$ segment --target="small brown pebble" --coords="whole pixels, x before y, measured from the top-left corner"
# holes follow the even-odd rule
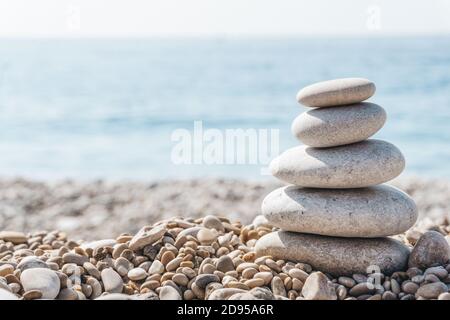
[[[253,268],[249,267],[251,268],[246,268],[242,273],[242,277],[245,279],[251,279],[255,276],[254,275],[258,273],[258,270],[254,268]]]
[[[42,292],[39,290],[31,290],[24,292],[22,296],[26,300],[40,299],[42,296]]]
[[[397,299],[397,295],[391,291],[385,291],[382,296],[382,300],[395,300]]]
[[[264,285],[269,285],[273,278],[273,274],[270,272],[258,272],[252,277],[257,278],[259,278],[264,280]]]
[[[356,285],[356,281],[353,278],[342,276],[338,278],[338,282],[342,285],[348,288],[351,288]]]
[[[401,286],[402,290],[407,294],[415,294],[419,288],[419,285],[411,281],[404,281]]]
[[[350,289],[349,294],[356,297],[363,295],[370,295],[374,293],[376,289],[375,290],[374,286],[368,283],[359,283]]]
[[[189,279],[185,274],[181,273],[177,273],[172,277],[172,281],[176,283],[178,285],[183,286],[187,286],[189,282]]]
[[[3,264],[5,265],[0,265],[0,277],[3,277],[10,274],[13,274],[14,270],[14,267],[12,265],[8,264]]]

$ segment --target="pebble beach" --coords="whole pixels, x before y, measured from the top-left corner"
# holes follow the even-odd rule
[[[302,299],[377,300],[449,299],[450,265],[442,263],[441,265],[409,267],[391,274],[362,274],[330,275],[314,269],[308,264],[264,256],[257,257],[254,249],[257,239],[278,229],[268,224],[260,213],[261,200],[272,190],[281,185],[275,182],[253,182],[234,180],[213,179],[143,183],[82,182],[67,181],[48,183],[16,179],[2,181],[0,192],[2,201],[0,243],[0,299],[140,299],[144,300],[173,299]],[[450,182],[409,177],[394,179],[391,183],[411,195],[419,208],[419,218],[415,226],[406,233],[394,237],[412,249],[425,232],[444,241],[449,241],[450,227],[448,221],[450,201]],[[36,278],[45,279],[44,284],[34,282]],[[372,288],[369,283],[380,283]]]
[[[224,216],[233,221],[239,220],[244,224],[250,223],[254,217],[260,214],[262,201],[271,191],[284,185],[272,179],[257,181],[226,179],[165,180],[150,182],[114,182],[102,180],[83,182],[72,180],[48,182],[23,179],[0,179],[0,230],[13,230],[27,233],[38,230],[59,230],[66,233],[71,239],[94,240],[113,237],[124,232],[135,233],[144,225],[155,223],[161,220],[176,216],[198,218],[207,215]],[[443,179],[402,176],[388,183],[403,190],[413,198],[419,210],[419,218],[415,227],[423,230],[438,225],[446,225],[450,219],[450,182]]]

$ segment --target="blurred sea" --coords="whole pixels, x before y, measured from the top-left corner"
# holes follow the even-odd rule
[[[185,178],[211,176],[260,178],[260,167],[253,165],[209,165],[177,166],[171,163],[171,134],[176,127],[192,130],[194,120],[202,120],[205,128],[280,128],[280,152],[298,143],[290,134],[290,125],[295,116],[304,110],[294,99],[299,89],[313,82],[340,77],[367,77],[377,84],[377,92],[371,100],[385,108],[389,116],[386,125],[375,137],[395,143],[403,152],[407,161],[406,174],[450,178],[450,37],[404,38],[353,38],[211,39],[148,39],[0,40],[0,176],[17,176],[47,179],[70,177],[81,179],[99,178],[122,179]]]

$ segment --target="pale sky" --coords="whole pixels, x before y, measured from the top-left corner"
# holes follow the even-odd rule
[[[270,0],[41,0],[37,1],[21,0],[0,0],[0,37],[93,37],[164,36],[169,35],[184,36],[207,35],[219,36],[276,35],[365,35],[372,34],[391,35],[414,34],[450,34],[450,0]]]

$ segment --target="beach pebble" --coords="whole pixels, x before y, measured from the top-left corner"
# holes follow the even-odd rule
[[[89,261],[89,258],[86,256],[78,254],[71,252],[67,252],[69,253],[65,253],[62,258],[64,263],[73,263],[77,265],[82,266],[84,263]]]
[[[315,272],[311,274],[306,280],[304,284],[301,292],[303,296],[306,300],[337,300],[336,292],[334,287],[326,276],[321,272]]]
[[[254,288],[249,291],[252,295],[258,299],[265,300],[274,300],[274,294],[267,288],[257,287],[255,288]]]
[[[254,278],[257,279],[261,279],[263,280],[263,284],[267,286],[267,284],[268,286],[273,278],[273,276],[272,272],[264,271],[266,272],[259,272],[254,275]]]
[[[28,300],[41,299],[43,294],[40,290],[31,290],[23,293],[23,295],[22,295],[25,300]]]
[[[199,288],[204,289],[209,283],[214,282],[219,282],[220,280],[218,276],[214,274],[199,274],[195,279],[195,283]]]
[[[273,176],[285,182],[303,187],[324,188],[360,188],[383,183],[393,179],[403,171],[405,164],[405,160],[399,149],[390,143],[380,140],[372,139],[348,145],[329,148],[315,148],[303,146],[294,147],[284,152],[270,163],[270,169]]]
[[[205,228],[210,229],[215,229],[220,232],[223,232],[225,229],[220,219],[215,216],[211,215],[208,215],[203,218],[202,224]]]
[[[130,295],[119,293],[108,293],[110,294],[105,294],[95,299],[96,300],[133,300],[134,297]]]
[[[426,284],[417,289],[416,296],[421,297],[427,299],[435,299],[439,297],[442,293],[444,293],[448,292],[448,288],[447,287],[444,283],[440,282],[436,282],[432,283]]]
[[[450,300],[450,293],[442,293],[438,296],[438,300]]]
[[[271,282],[271,287],[273,294],[277,296],[281,296],[286,297],[287,295],[286,288],[285,288],[283,280],[278,276],[274,276]]]
[[[299,115],[292,123],[291,130],[294,136],[304,144],[313,147],[330,147],[343,145],[362,141],[367,139],[376,133],[384,124],[386,120],[386,113],[384,109],[378,105],[371,103],[359,103],[353,105],[313,109]]]
[[[162,238],[166,231],[166,225],[159,225],[154,227],[148,226],[143,227],[130,241],[129,248],[134,251],[141,249],[148,245],[150,245],[154,243]]]
[[[380,237],[393,235],[401,233],[413,226],[418,216],[418,210],[413,200],[405,193],[394,187],[386,185],[381,185],[372,187],[348,190],[303,188],[292,186],[281,187],[273,191],[262,201],[262,212],[271,224],[286,231],[290,231],[342,237]]]
[[[236,293],[229,297],[228,300],[258,300],[256,297],[249,292],[243,292],[241,293]]]
[[[177,273],[172,277],[172,281],[176,283],[177,285],[182,286],[187,286],[189,282],[189,278],[184,274],[180,273]]]
[[[176,289],[171,286],[163,286],[160,291],[159,294],[160,301],[161,300],[182,300],[182,298],[180,294]]]
[[[415,294],[419,288],[419,285],[411,281],[404,281],[401,286],[403,292],[404,292],[407,294]]]
[[[229,256],[225,255],[220,257],[219,257],[216,263],[216,266],[217,270],[218,270],[225,273],[229,271],[233,271],[234,270],[234,266],[233,261]]]
[[[70,288],[63,288],[59,293],[59,294],[57,297],[58,300],[78,300],[79,295],[78,294],[74,289]]]
[[[357,273],[366,273],[368,267],[374,265],[378,267],[382,273],[389,275],[396,271],[405,269],[409,254],[409,248],[398,241],[390,238],[348,238],[328,237],[288,232],[284,231],[278,231],[266,235],[259,239],[255,247],[257,256],[271,256],[277,259],[297,261],[309,264],[315,269],[335,276],[350,275]],[[326,256],[323,252],[327,252]]]
[[[269,228],[273,227],[271,225],[264,215],[258,215],[253,219],[252,224],[255,227],[253,228],[265,227]]]
[[[197,237],[198,232],[204,228],[202,227],[192,227],[185,229],[180,232],[177,237],[178,238],[190,236]]]
[[[352,287],[349,291],[349,294],[352,296],[358,297],[364,295],[370,295],[374,293],[375,293],[376,290],[373,285],[371,285],[367,282],[361,282]]]
[[[413,249],[409,258],[408,265],[410,268],[415,267],[423,269],[447,263],[450,259],[450,249],[449,245],[442,234],[438,232],[434,231],[426,231],[420,238],[417,242]]]
[[[140,268],[134,268],[130,270],[127,275],[130,280],[137,281],[142,280],[146,278],[148,274],[147,273],[144,269]]]
[[[394,293],[390,291],[385,291],[382,295],[382,300],[395,300],[397,299],[397,295]]]
[[[27,238],[25,234],[21,232],[11,231],[0,231],[0,240],[2,240],[6,242],[11,242],[14,244],[22,244],[27,242]]]
[[[203,244],[210,244],[216,240],[218,235],[217,232],[213,229],[209,229],[203,228],[197,232],[197,239]]]
[[[121,293],[123,289],[123,281],[121,277],[114,269],[110,268],[106,268],[101,271],[101,277],[104,287],[105,291],[109,293]]]
[[[163,264],[158,260],[154,260],[150,267],[148,271],[149,274],[161,274],[164,272],[165,268]]]
[[[5,300],[19,300],[19,298],[14,294],[7,290],[0,288],[0,301]]]
[[[218,289],[214,291],[208,296],[208,300],[226,300],[231,296],[237,293],[242,293],[246,292],[245,290],[237,288],[221,288],[223,289]]]
[[[434,267],[431,267],[426,269],[424,273],[425,277],[426,276],[430,274],[434,275],[440,279],[445,279],[448,275],[449,274],[447,270],[442,266],[438,266]]]
[[[30,256],[23,258],[19,264],[16,267],[22,271],[33,268],[48,268],[48,265],[43,261],[37,257],[35,256]]]
[[[42,293],[42,299],[52,299],[56,298],[60,290],[60,280],[57,274],[52,270],[44,268],[30,268],[32,269],[27,269],[21,273],[20,281],[25,291],[38,290]]]
[[[353,279],[349,277],[342,276],[338,278],[338,283],[348,288],[351,288],[356,285],[356,281]]]
[[[375,92],[376,88],[374,83],[364,78],[340,78],[342,79],[337,79],[319,82],[308,86],[300,90],[297,94],[296,99],[301,104],[308,107],[325,107],[343,105],[361,102],[371,97]]]
[[[14,268],[11,264],[3,264],[5,265],[0,265],[0,277],[3,277],[10,274],[14,274],[13,273],[15,269]]]

